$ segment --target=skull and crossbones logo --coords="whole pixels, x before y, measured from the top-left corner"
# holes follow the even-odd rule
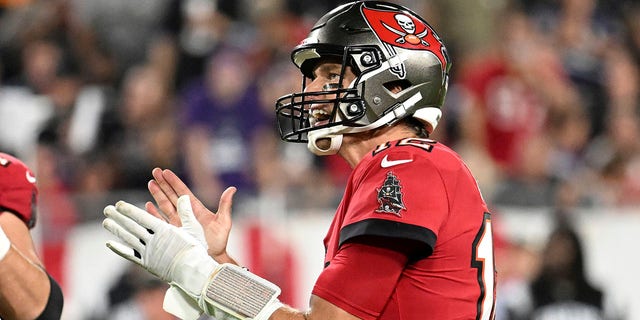
[[[394,16],[395,20],[402,30],[399,30],[386,24],[387,23],[382,22],[382,25],[390,31],[400,36],[394,41],[401,44],[408,43],[414,45],[421,44],[425,46],[429,45],[423,38],[427,35],[428,31],[428,27],[422,32],[418,34],[415,34],[416,28],[414,21],[407,15],[399,13]]]

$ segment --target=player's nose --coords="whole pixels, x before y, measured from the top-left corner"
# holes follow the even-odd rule
[[[327,84],[326,80],[322,79],[318,77],[310,82],[305,88],[304,92],[318,92],[323,91],[324,86]]]

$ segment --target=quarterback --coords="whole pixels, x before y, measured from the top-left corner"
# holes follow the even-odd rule
[[[165,309],[183,318],[195,318],[202,313],[239,319],[467,319],[488,320],[494,318],[495,286],[491,217],[471,172],[454,151],[429,137],[438,124],[447,89],[450,61],[444,44],[431,26],[414,12],[400,5],[376,1],[358,1],[339,6],[321,18],[311,30],[307,38],[292,51],[292,60],[304,78],[302,91],[279,98],[276,104],[277,122],[282,139],[288,142],[306,143],[310,151],[318,155],[338,154],[353,168],[345,192],[324,240],[326,252],[323,269],[314,286],[308,310],[295,310],[278,302],[279,287],[239,266],[225,251],[231,225],[231,205],[234,188],[230,187],[221,196],[218,212],[214,213],[205,208],[184,183],[172,171],[155,168],[149,188],[160,210],[149,202],[144,210],[122,201],[105,208],[105,228],[120,238],[121,242],[110,241],[108,245],[114,252],[140,265],[171,284],[165,300]]]

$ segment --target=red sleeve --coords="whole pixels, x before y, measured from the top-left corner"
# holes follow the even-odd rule
[[[349,203],[348,211],[340,233],[340,245],[360,236],[377,236],[392,239],[404,239],[423,243],[415,254],[418,259],[429,256],[432,252],[441,227],[448,217],[449,213],[448,194],[440,170],[441,165],[435,162],[442,159],[420,155],[427,152],[416,148],[404,151],[397,147],[370,160],[365,170],[358,181]],[[380,166],[384,159],[391,161],[409,161],[409,162],[387,167]]]
[[[404,252],[388,248],[351,242],[343,245],[328,267],[326,267],[320,275],[313,289],[313,294],[326,300],[355,316],[365,319],[378,319],[394,292],[395,287],[408,259]]]

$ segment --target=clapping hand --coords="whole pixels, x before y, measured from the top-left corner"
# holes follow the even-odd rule
[[[177,210],[178,199],[180,195],[189,195],[191,199],[191,203],[193,210],[193,214],[204,229],[205,238],[208,246],[208,254],[220,263],[236,263],[227,253],[226,249],[232,224],[231,214],[232,208],[232,198],[236,191],[236,187],[229,187],[222,194],[219,203],[218,209],[215,213],[206,208],[202,202],[196,198],[192,191],[187,186],[173,171],[166,169],[155,168],[152,172],[154,179],[148,183],[148,188],[158,207],[151,202],[144,204],[147,211],[157,217],[162,219],[175,226],[182,226]]]

